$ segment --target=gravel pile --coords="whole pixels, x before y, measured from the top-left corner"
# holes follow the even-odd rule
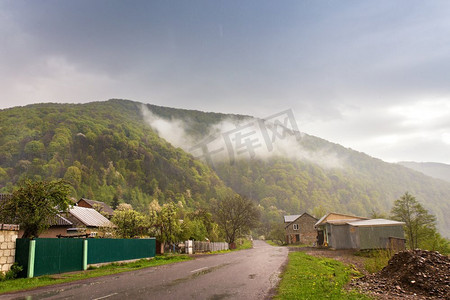
[[[376,295],[380,296],[385,299],[450,299],[450,259],[437,252],[422,250],[414,250],[410,251],[402,251],[394,255],[389,262],[387,266],[377,273],[365,276],[352,282],[351,287]]]

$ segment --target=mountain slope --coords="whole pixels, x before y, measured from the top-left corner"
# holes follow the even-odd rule
[[[180,201],[188,207],[207,206],[210,198],[219,196],[228,191],[226,186],[259,202],[266,230],[270,230],[270,224],[280,222],[282,214],[296,214],[306,211],[318,215],[330,211],[346,212],[368,217],[373,212],[388,214],[392,203],[407,191],[413,195],[437,216],[439,229],[446,237],[450,231],[450,220],[444,217],[450,213],[450,183],[434,179],[400,165],[387,163],[364,154],[307,134],[297,135],[293,139],[278,133],[271,138],[279,142],[271,151],[249,156],[250,150],[240,155],[243,148],[234,152],[235,159],[231,160],[230,152],[224,151],[208,166],[186,152],[209,136],[230,139],[221,149],[227,149],[229,143],[240,144],[230,138],[230,132],[237,133],[229,126],[239,124],[241,129],[254,119],[247,116],[218,114],[148,105],[125,100],[111,100],[84,104],[43,104],[0,110],[0,189],[8,190],[22,178],[65,178],[73,183],[76,197],[89,197],[110,203],[119,198],[144,211],[150,199],[157,198],[162,202],[170,200]],[[256,151],[264,147],[264,141],[255,141]],[[240,146],[252,141],[243,133],[247,137]]]
[[[216,197],[216,190],[226,189],[222,182],[210,168],[183,151],[174,147],[161,138],[142,120],[140,104],[129,101],[111,101],[85,104],[41,104],[0,110],[0,188],[6,190],[23,178],[47,179],[64,178],[70,181],[74,187],[73,196],[78,197],[87,197],[111,203],[120,200],[130,203],[136,208],[145,210],[148,203],[155,197],[163,202],[172,199],[190,205],[205,205],[211,197]]]
[[[450,182],[450,165],[441,163],[425,162],[408,162],[404,161],[406,162],[399,162],[398,164],[422,173],[428,176],[436,178]]]
[[[450,220],[444,216],[450,214],[450,184],[430,177],[396,164],[389,163],[310,135],[302,134],[295,140],[296,146],[291,142],[280,141],[283,149],[249,158],[238,159],[238,152],[233,148],[234,160],[227,155],[218,158],[213,162],[215,171],[223,181],[235,191],[257,200],[261,205],[266,222],[277,222],[283,213],[296,214],[307,211],[319,216],[326,211],[340,211],[369,217],[372,213],[382,213],[388,216],[393,202],[407,191],[414,195],[428,209],[437,216],[439,231],[447,237],[450,230]],[[186,134],[194,132],[200,122],[205,129],[205,123],[209,123],[209,127],[217,128],[221,120],[208,121],[209,113],[198,113],[196,118],[182,124]],[[177,109],[166,108],[164,118],[177,123],[179,114]],[[250,121],[245,117],[239,127],[244,129]],[[227,135],[231,131],[223,131],[216,135],[220,138]],[[201,132],[196,132],[196,136],[201,136]]]

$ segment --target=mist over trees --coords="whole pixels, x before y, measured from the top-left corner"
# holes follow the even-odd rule
[[[300,146],[315,159],[297,159],[274,155],[269,158],[237,159],[233,165],[228,160],[218,161],[211,166],[169,143],[144,121],[140,103],[122,100],[111,100],[84,104],[41,104],[0,110],[0,192],[11,192],[18,182],[27,178],[35,180],[53,180],[63,178],[71,184],[70,195],[76,198],[84,197],[105,202],[114,206],[128,202],[138,213],[147,213],[149,204],[155,201],[161,206],[170,202],[184,206],[183,217],[189,220],[190,226],[201,228],[203,222],[194,213],[201,210],[209,211],[211,199],[221,200],[231,193],[241,194],[255,202],[261,215],[261,225],[257,233],[266,235],[281,222],[283,214],[298,214],[305,211],[320,217],[323,212],[336,211],[364,216],[368,216],[375,211],[381,214],[389,214],[393,199],[398,199],[406,190],[410,191],[424,207],[436,216],[438,230],[445,235],[450,231],[450,219],[446,218],[450,210],[450,183],[433,179],[398,165],[386,163],[363,154],[306,134],[299,140]],[[179,119],[185,120],[183,132],[199,139],[209,132],[211,127],[228,119],[244,120],[249,117],[177,109],[147,105],[148,109],[154,114],[169,121]],[[322,157],[333,158],[337,164],[315,163]],[[210,227],[206,232],[215,232]]]

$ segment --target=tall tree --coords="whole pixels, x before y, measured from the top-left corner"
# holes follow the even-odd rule
[[[257,226],[260,218],[260,213],[253,201],[239,195],[229,196],[217,202],[216,203],[213,208],[213,214],[217,222],[225,234],[226,241],[231,244],[241,235],[249,232],[249,230]]]
[[[43,231],[47,230],[58,213],[67,211],[71,202],[69,198],[71,188],[64,180],[50,181],[35,181],[25,180],[19,187],[0,207],[0,218],[1,222],[18,223],[24,231],[22,238],[38,237]]]
[[[166,203],[161,207],[156,200],[150,202],[149,209],[150,220],[153,231],[152,233],[156,236],[157,240],[163,243],[167,243],[171,244],[179,241],[182,228],[179,219],[178,215],[179,209],[176,204],[172,202]]]
[[[148,230],[146,222],[146,217],[142,214],[134,210],[133,210],[131,206],[119,205],[118,209],[115,210],[114,215],[111,221],[116,225],[115,231],[117,236],[121,238],[132,238],[136,236],[144,235]]]
[[[391,211],[391,215],[392,219],[405,222],[405,230],[407,237],[408,244],[410,249],[418,248],[421,243],[426,239],[430,232],[436,232],[435,224],[436,220],[435,216],[431,214],[418,202],[414,196],[406,192],[401,198],[396,200]]]

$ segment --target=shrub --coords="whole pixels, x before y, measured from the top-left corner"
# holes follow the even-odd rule
[[[14,263],[11,267],[9,271],[8,271],[4,274],[0,272],[0,281],[9,280],[11,280],[17,278],[18,275],[23,269],[24,268],[17,263]]]

